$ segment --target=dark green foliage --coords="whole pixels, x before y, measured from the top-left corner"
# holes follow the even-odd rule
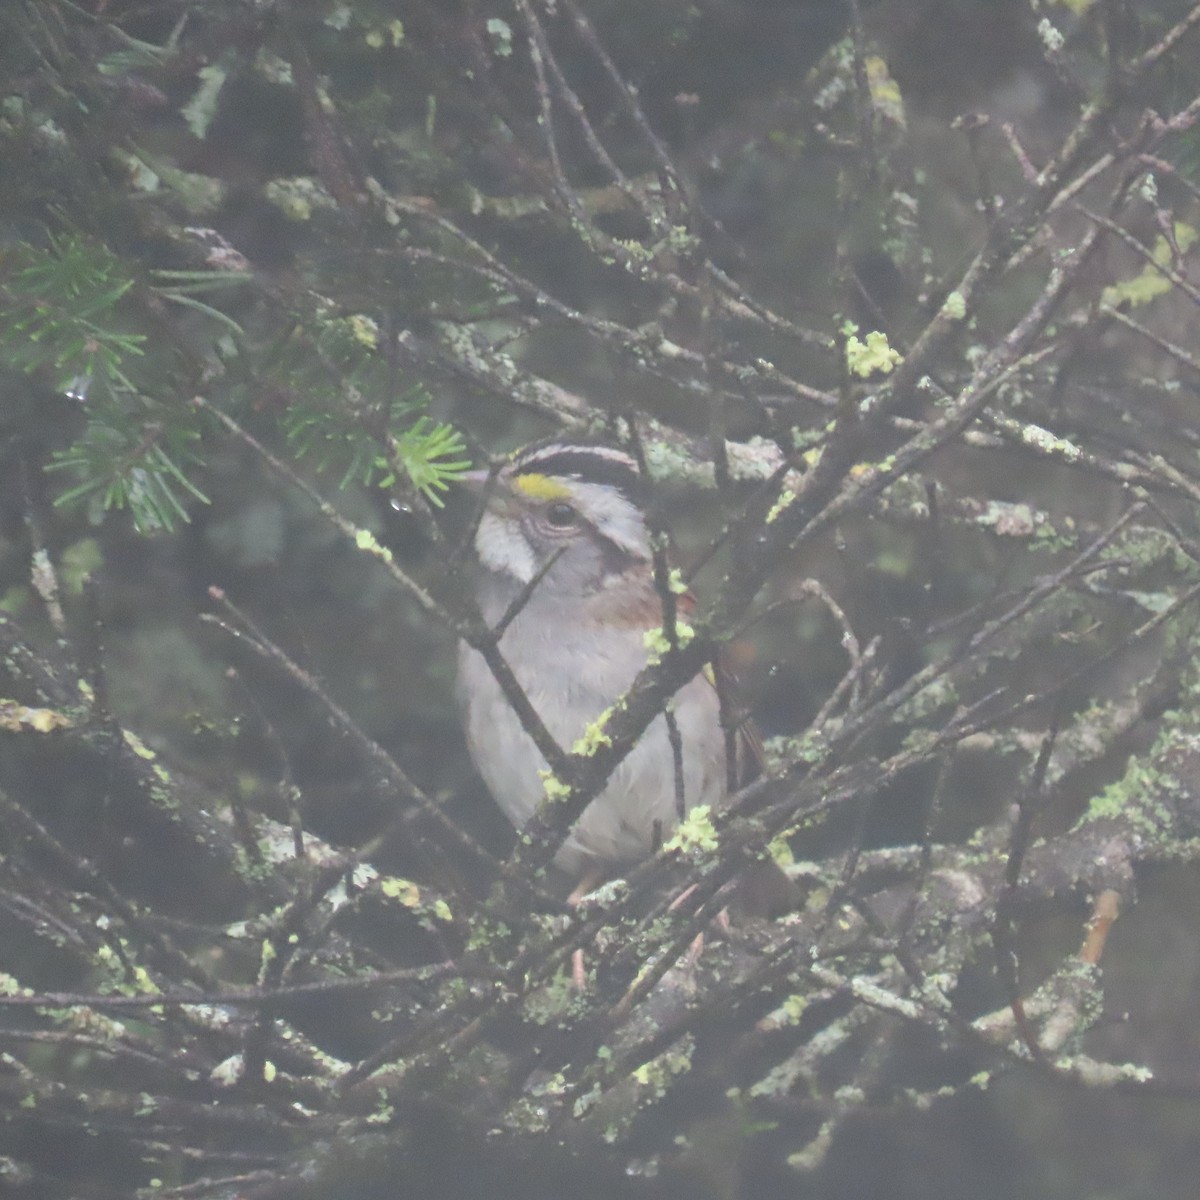
[[[69,448],[57,450],[46,469],[69,472],[74,481],[57,495],[58,505],[87,499],[94,513],[127,507],[140,532],[170,531],[188,518],[188,502],[208,503],[195,477],[203,465],[201,430],[177,372],[168,369],[182,354],[169,340],[178,331],[154,310],[164,302],[197,313],[229,341],[215,346],[228,357],[254,354],[238,321],[200,298],[243,286],[252,280],[243,272],[157,269],[140,286],[127,265],[102,244],[78,235],[49,235],[44,248],[23,244],[0,254],[0,364],[33,375],[78,403],[86,418],[83,432]],[[266,374],[287,387],[291,399],[280,423],[297,456],[311,455],[321,470],[336,464],[343,486],[354,478],[366,485],[395,486],[398,472],[433,504],[466,466],[462,438],[450,425],[422,416],[431,402],[427,390],[414,383],[393,396],[394,375],[377,352],[378,327],[365,316],[338,318],[319,313],[311,336],[297,326],[281,347],[264,355]]]
[[[57,497],[59,505],[85,499],[98,511],[126,507],[141,532],[170,531],[187,518],[186,502],[207,500],[188,475],[201,465],[200,434],[195,418],[161,389],[167,385],[157,355],[148,356],[145,314],[129,299],[136,283],[127,266],[104,246],[78,235],[50,236],[44,249],[23,245],[0,256],[0,357],[7,366],[35,375],[78,402],[85,415],[84,431],[70,447],[55,451],[46,469],[70,473],[74,480]]]
[[[441,505],[441,495],[469,464],[461,435],[449,424],[436,422],[423,415],[432,403],[428,390],[420,383],[403,384],[380,353],[378,325],[362,313],[344,317],[319,312],[307,328],[297,323],[289,337],[269,355],[268,376],[289,398],[280,422],[295,456],[311,459],[319,470],[336,469],[342,489],[355,479],[365,486],[393,487],[402,481],[436,505]]]
[[[1198,5],[956,0],[720,0],[8,0],[0,5],[0,962],[0,1179],[30,1200],[137,1193],[141,1200],[475,1194],[481,1179],[522,1200],[630,1185],[705,1200],[761,1196],[1144,1196],[1113,1183],[1160,1088],[1177,1103],[1182,1147],[1195,1141],[1193,984],[1163,1038],[1161,968],[1196,961],[1194,905],[1171,905],[1131,937],[1165,864],[1196,877],[1198,813],[1196,341]],[[469,507],[440,509],[468,462],[540,435],[613,438],[645,460],[652,507],[683,578],[657,563],[664,631],[645,629],[655,660],[629,695],[571,744],[545,747],[547,799],[519,838],[480,792],[451,712],[456,641],[488,654],[504,688],[506,642],[476,611],[467,578]],[[607,773],[717,653],[730,652],[746,690],[726,707],[766,733],[763,771],[738,799],[575,908],[546,864]],[[750,861],[787,859],[803,899],[784,919],[739,921],[698,950]],[[1005,1141],[1004,1076],[1034,1126],[1059,1122],[1066,1153]],[[654,620],[599,593],[579,620]],[[588,990],[568,978],[574,948],[586,948]],[[1081,1120],[1080,1095],[1115,1107],[1104,1120]]]
[[[138,390],[125,371],[128,357],[143,357],[146,335],[120,329],[120,302],[135,282],[120,263],[105,247],[94,245],[79,237],[52,237],[45,251],[26,246],[5,255],[5,310],[0,328],[9,365],[30,372],[52,368],[56,386],[69,391],[75,379],[88,379],[111,393],[118,388],[131,393]]]

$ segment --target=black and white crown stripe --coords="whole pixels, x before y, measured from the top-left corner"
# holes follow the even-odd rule
[[[648,535],[642,510],[642,479],[635,460],[627,453],[611,445],[554,440],[528,447],[517,455],[506,470],[513,476],[539,475],[564,482],[583,517],[598,535],[624,554],[643,560],[650,558]]]
[[[511,469],[514,474],[536,473],[616,488],[632,500],[636,500],[642,492],[642,478],[635,460],[627,453],[615,447],[599,444],[573,443],[554,441],[530,447],[520,453],[512,463]]]

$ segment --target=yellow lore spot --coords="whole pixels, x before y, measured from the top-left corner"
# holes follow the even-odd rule
[[[513,481],[514,488],[533,499],[548,501],[571,498],[570,489],[560,481],[539,473],[523,473],[516,476]]]

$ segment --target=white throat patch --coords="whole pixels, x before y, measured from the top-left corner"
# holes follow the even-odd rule
[[[475,539],[477,553],[484,566],[499,573],[512,576],[523,584],[530,583],[538,569],[534,553],[522,535],[516,522],[503,519],[486,510],[481,516]]]

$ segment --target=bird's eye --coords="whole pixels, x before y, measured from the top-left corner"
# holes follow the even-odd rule
[[[565,502],[556,502],[549,505],[545,511],[546,519],[551,526],[561,529],[569,528],[578,521],[578,513],[574,506]]]

